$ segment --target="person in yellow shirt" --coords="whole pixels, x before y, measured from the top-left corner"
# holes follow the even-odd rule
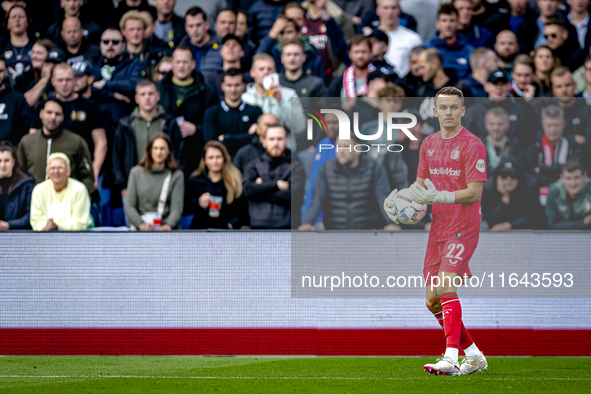
[[[49,179],[35,186],[32,193],[30,216],[30,223],[34,231],[76,231],[85,230],[93,223],[90,214],[91,203],[86,186],[82,183],[70,177],[71,173],[70,162],[68,156],[62,153],[52,153],[48,159],[48,175]]]

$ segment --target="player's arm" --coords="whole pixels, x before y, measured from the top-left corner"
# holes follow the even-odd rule
[[[479,201],[483,190],[484,182],[479,181],[468,183],[467,188],[453,192],[447,191],[438,191],[430,179],[426,179],[417,177],[417,181],[410,187],[410,192],[411,196],[416,202],[424,204],[437,204],[444,203],[471,204]]]

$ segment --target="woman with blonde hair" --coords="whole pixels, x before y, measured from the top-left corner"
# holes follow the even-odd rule
[[[171,139],[167,134],[160,132],[153,135],[146,147],[146,153],[140,162],[131,169],[127,186],[127,195],[124,209],[131,225],[142,231],[152,231],[156,230],[167,231],[180,227],[180,221],[183,209],[184,181],[184,176],[174,157],[174,149]],[[161,224],[159,228],[150,218],[156,215],[146,215],[149,213],[158,213],[161,219]]]
[[[540,96],[545,97],[552,97],[551,86],[551,81],[550,77],[553,70],[560,65],[560,60],[554,56],[552,51],[547,45],[542,45],[534,51],[533,58],[535,69],[535,78],[537,83],[540,87]]]
[[[191,225],[191,229],[204,229],[208,228],[229,229],[237,229],[248,223],[248,209],[247,202],[244,196],[242,186],[242,176],[239,170],[232,164],[230,156],[226,148],[220,141],[209,141],[203,149],[200,165],[188,180],[185,201],[186,213],[195,215]]]

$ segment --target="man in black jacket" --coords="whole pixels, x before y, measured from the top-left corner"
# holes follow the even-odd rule
[[[565,22],[560,19],[556,18],[546,23],[544,29],[544,36],[546,37],[548,48],[549,46],[555,56],[561,60],[561,65],[569,68],[572,73],[585,63],[584,62],[587,55],[583,49],[581,49],[577,38],[570,33]]]
[[[287,131],[283,126],[276,124],[270,126],[266,131],[264,138],[264,144],[266,151],[260,158],[254,160],[246,166],[243,181],[245,197],[248,199],[250,220],[250,227],[254,229],[291,229],[291,210],[292,198],[291,194],[292,186],[292,162],[291,153],[287,148]],[[303,176],[303,167],[298,167],[297,176]]]
[[[22,93],[13,90],[7,80],[8,72],[4,58],[0,57],[0,141],[8,140],[16,147],[23,136],[25,136],[28,132],[33,120],[33,114]]]
[[[165,75],[164,79],[159,82],[160,104],[167,112],[175,117],[179,125],[184,141],[184,145],[187,156],[187,160],[184,171],[186,177],[198,167],[202,149],[204,145],[203,134],[203,127],[204,115],[207,108],[216,105],[218,101],[212,89],[206,85],[203,75],[195,70],[195,62],[191,48],[180,46],[173,51],[172,71]]]
[[[311,206],[304,217],[303,224],[299,227],[299,231],[313,231],[315,222],[322,209],[324,213],[324,225],[327,230],[372,229],[383,229],[387,231],[400,231],[401,227],[392,223],[383,209],[383,202],[388,196],[391,191],[386,171],[383,165],[356,150],[353,145],[360,142],[353,138],[349,140],[337,140],[338,149],[335,158],[327,161],[321,169],[315,182]]]
[[[239,149],[233,160],[233,165],[237,167],[240,172],[244,174],[245,167],[252,161],[260,157],[265,151],[263,144],[264,135],[269,126],[279,123],[279,119],[275,115],[268,113],[259,116],[256,125],[252,125],[248,132],[253,135],[250,144],[246,145]]]
[[[156,0],[155,5],[157,16],[155,22],[155,31],[154,33],[156,37],[165,42],[173,49],[185,35],[185,23],[183,18],[175,14],[174,11],[176,4],[176,0]]]

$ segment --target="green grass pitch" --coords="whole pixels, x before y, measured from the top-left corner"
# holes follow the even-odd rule
[[[388,392],[431,393],[470,393],[513,392],[517,393],[560,392],[588,392],[591,381],[591,358],[489,358],[489,370],[481,374],[453,377],[427,375],[421,368],[424,363],[433,362],[435,358],[375,357],[198,357],[121,356],[0,356],[0,393],[58,393],[62,394],[103,393],[175,393],[225,392],[238,393],[382,393]]]

